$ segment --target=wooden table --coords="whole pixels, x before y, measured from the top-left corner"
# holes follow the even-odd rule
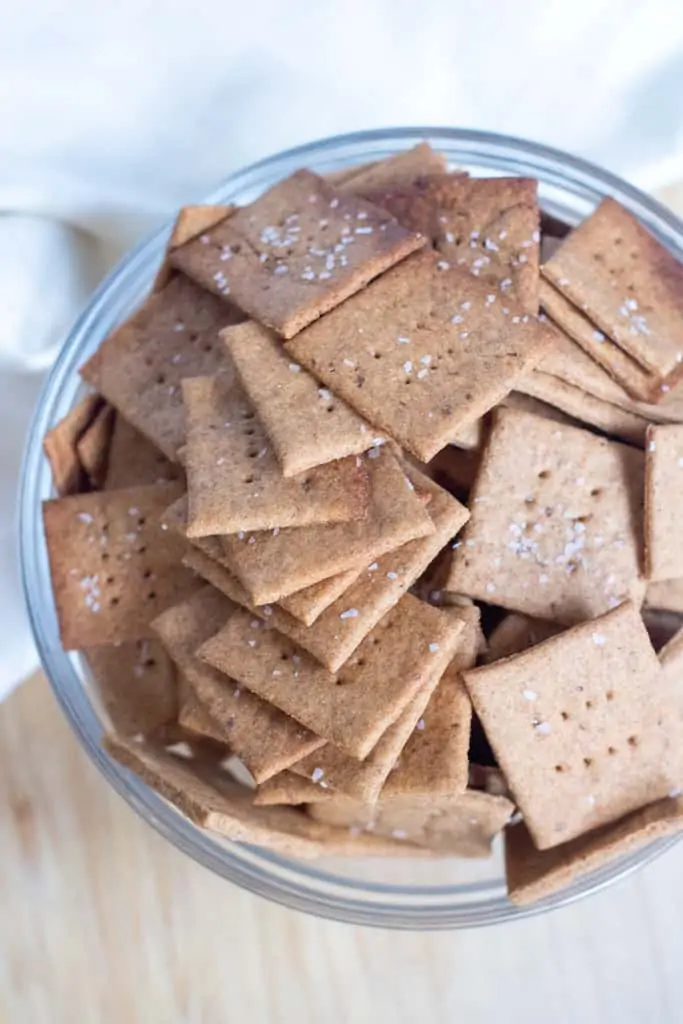
[[[93,768],[69,731],[43,677],[38,673],[0,707],[0,1024],[291,1024],[455,1022],[462,1024],[679,1024],[683,1019],[683,842],[640,873],[586,901],[548,915],[497,928],[466,932],[408,934],[361,929],[307,917],[265,902],[212,875],[183,856],[138,819]],[[661,193],[662,199],[683,210],[683,186]]]

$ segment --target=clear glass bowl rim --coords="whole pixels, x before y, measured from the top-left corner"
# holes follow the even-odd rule
[[[447,929],[487,925],[534,915],[572,902],[622,879],[676,843],[676,837],[660,840],[592,873],[562,892],[527,907],[514,907],[505,896],[503,881],[415,888],[366,882],[332,875],[313,864],[295,861],[252,846],[228,844],[195,827],[139,779],[112,760],[101,747],[102,724],[79,677],[78,658],[61,650],[51,591],[40,509],[41,500],[52,495],[50,475],[41,447],[45,432],[65,414],[78,392],[77,368],[105,335],[140,301],[160,260],[171,225],[170,221],[127,253],[102,282],[69,333],[40,396],[29,431],[21,477],[19,501],[19,541],[22,579],[29,616],[40,658],[56,698],[85,751],[112,786],[138,814],[170,842],[205,867],[255,893],[297,910],[350,923],[408,929]],[[568,191],[588,209],[604,195],[613,195],[645,223],[679,258],[683,258],[683,223],[665,207],[612,174],[561,151],[520,139],[485,132],[439,127],[412,127],[366,131],[319,140],[268,157],[232,174],[201,203],[245,202],[271,183],[303,165],[326,171],[392,154],[426,139],[448,156],[450,162],[501,173],[537,177],[547,191],[542,206],[551,214],[562,214],[561,194]]]

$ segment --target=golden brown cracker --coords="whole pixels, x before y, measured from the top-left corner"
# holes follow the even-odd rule
[[[110,445],[104,489],[111,490],[157,483],[162,483],[185,478],[181,467],[167,459],[165,455],[121,415],[116,414]]]
[[[111,406],[104,404],[96,414],[94,418],[77,441],[76,448],[78,459],[85,472],[92,489],[97,490],[103,488],[106,478],[109,454],[115,416],[115,412]]]
[[[683,425],[653,425],[648,428],[645,458],[645,554],[647,579],[652,581],[678,579],[683,576]]]
[[[397,187],[410,184],[423,175],[443,173],[446,169],[446,161],[443,155],[434,151],[427,141],[418,144],[410,149],[362,167],[358,169],[342,183],[341,190],[354,194],[363,195],[369,191],[378,188]]]
[[[178,710],[178,689],[175,668],[161,644],[153,638],[134,642],[87,648],[83,653],[95,683],[97,691],[114,729],[122,736],[147,735],[176,719]]]
[[[487,647],[483,657],[484,663],[491,663],[524,651],[561,631],[561,627],[555,623],[533,618],[519,613],[509,613],[501,621],[493,630],[488,638]]]
[[[87,488],[88,481],[77,451],[78,440],[93,421],[102,405],[101,395],[91,393],[82,398],[57,425],[47,432],[43,440],[43,447],[51,468],[55,491],[60,498],[81,492]]]
[[[176,272],[170,264],[170,254],[175,248],[188,242],[216,225],[233,211],[234,207],[219,205],[203,205],[201,206],[186,206],[181,208],[172,227],[163,260],[152,286],[152,291],[156,292],[163,289]]]

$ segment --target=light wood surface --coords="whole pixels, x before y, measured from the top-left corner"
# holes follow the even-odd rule
[[[683,842],[636,875],[590,899],[543,917],[480,931],[411,934],[362,929],[303,916],[258,899],[196,866],[147,827],[106,784],[79,748],[40,673],[0,706],[0,1024],[308,1024],[451,1022],[462,1024],[642,1024],[679,1024],[683,1019]],[[683,188],[663,192],[661,198],[682,210]]]

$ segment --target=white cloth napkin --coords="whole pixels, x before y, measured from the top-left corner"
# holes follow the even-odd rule
[[[114,5],[75,0],[55,6],[4,0],[0,36],[0,296],[0,588],[1,624],[0,699],[36,661],[17,580],[13,514],[20,454],[40,372],[92,286],[93,276],[136,238],[183,202],[198,198],[235,168],[279,149],[317,137],[364,128],[413,124],[466,126],[525,136],[584,155],[649,188],[681,177],[683,166],[683,25],[678,0],[574,0],[517,0],[482,5],[478,0],[438,0],[422,5],[395,0],[253,0],[245,5],[213,0],[191,5],[184,0],[120,0]]]

